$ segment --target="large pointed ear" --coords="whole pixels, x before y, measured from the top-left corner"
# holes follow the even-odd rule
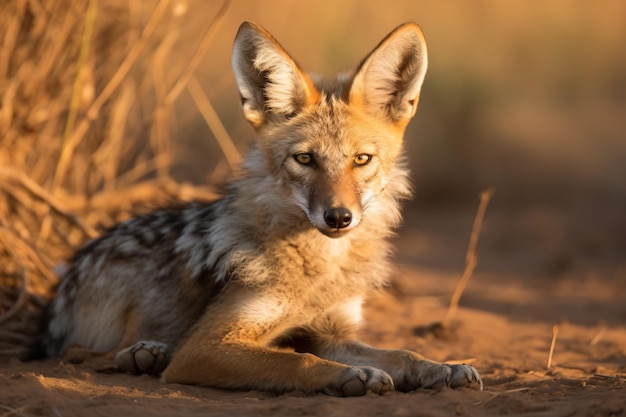
[[[319,99],[319,94],[307,74],[303,72],[297,64],[274,38],[271,34],[259,25],[249,22],[244,22],[240,27],[235,39],[232,58],[232,66],[241,98],[245,118],[257,129],[268,122],[288,119]]]
[[[427,53],[426,44],[420,27],[413,23],[405,23],[394,30],[366,57],[357,70],[350,91],[350,103],[357,104],[364,107],[367,112],[374,116],[382,117],[386,120],[403,127],[410,121],[416,111],[421,87],[426,73],[427,65]]]

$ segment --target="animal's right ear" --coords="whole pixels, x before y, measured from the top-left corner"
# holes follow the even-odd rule
[[[255,128],[259,128],[269,122],[285,120],[300,112],[304,108],[319,99],[319,94],[307,74],[303,72],[297,64],[274,38],[271,34],[259,25],[249,22],[244,22],[240,27],[235,39],[232,58],[232,66],[242,102],[244,116]]]

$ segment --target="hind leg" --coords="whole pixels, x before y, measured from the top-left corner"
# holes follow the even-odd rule
[[[125,372],[134,374],[145,373],[157,375],[161,373],[166,368],[169,363],[170,357],[170,350],[168,345],[162,342],[150,341],[140,341],[115,353],[115,361],[121,370]]]

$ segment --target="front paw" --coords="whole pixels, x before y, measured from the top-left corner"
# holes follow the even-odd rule
[[[466,387],[480,390],[481,392],[483,389],[483,383],[477,370],[473,366],[464,364],[457,364],[453,365],[443,365],[450,367],[450,379],[447,386],[454,388]]]
[[[395,380],[398,389],[404,391],[409,391],[420,388],[433,389],[446,387],[455,388],[469,388],[483,390],[483,384],[478,372],[473,366],[464,364],[456,364],[452,365],[436,363],[426,360],[410,357],[408,363]]]
[[[368,366],[361,367],[351,367],[344,370],[337,381],[323,391],[327,394],[335,396],[361,396],[370,391],[377,394],[385,394],[383,393],[395,390],[391,376],[382,370]]]
[[[165,369],[169,361],[169,347],[164,343],[152,341],[140,341],[131,346],[117,352],[115,356],[115,360],[120,369],[125,372],[133,374],[146,373],[158,375]]]

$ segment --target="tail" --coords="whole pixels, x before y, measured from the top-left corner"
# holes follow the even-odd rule
[[[23,361],[43,358],[47,356],[45,352],[45,330],[47,326],[48,306],[45,305],[38,299],[26,293],[24,297],[18,300],[11,300],[12,304],[19,303],[19,309],[8,315],[4,315],[1,325],[0,338],[0,358],[16,358]],[[3,294],[0,294],[0,298],[5,301]]]
[[[72,324],[68,322],[63,324],[60,329],[52,329],[51,325],[56,313],[68,304],[63,303],[58,299],[57,295],[63,282],[68,280],[72,274],[76,273],[76,269],[62,263],[56,266],[54,272],[57,277],[59,277],[59,282],[52,288],[50,300],[37,317],[33,319],[36,324],[36,332],[26,344],[23,355],[20,355],[20,360],[27,361],[47,358],[57,356],[61,353],[67,337],[67,331]],[[71,315],[66,315],[66,317],[71,317]],[[73,321],[71,318],[67,321]]]
[[[44,311],[37,320],[37,329],[36,334],[30,337],[23,349],[23,353],[19,354],[19,359],[23,361],[27,361],[59,356],[64,348],[67,335],[67,331],[60,334],[53,333],[50,328],[53,317],[52,313],[54,305],[54,299],[46,307]]]
[[[46,334],[49,320],[48,313],[50,306],[49,303],[40,316],[37,321],[37,330],[35,335],[27,341],[24,351],[19,356],[20,361],[27,361],[44,359],[50,356],[46,350]]]

